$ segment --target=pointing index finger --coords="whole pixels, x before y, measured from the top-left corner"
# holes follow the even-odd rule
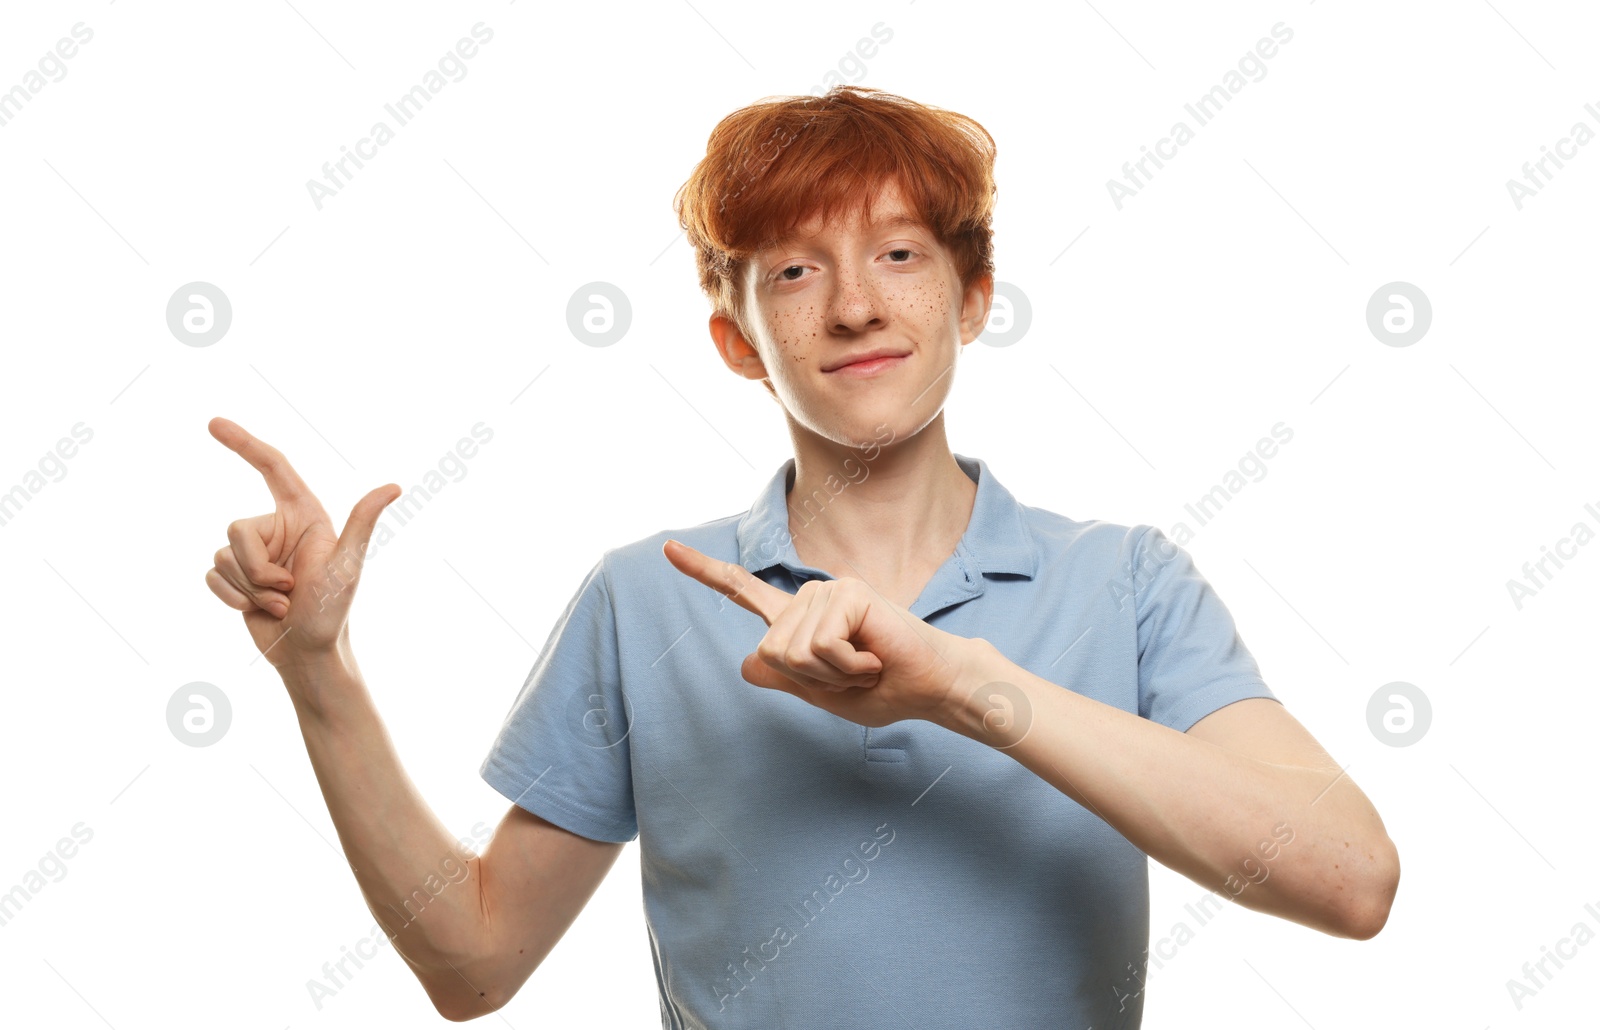
[[[758,578],[740,565],[712,558],[676,540],[669,540],[663,549],[665,556],[681,572],[728,597],[737,604],[760,617],[770,627],[781,612],[794,599],[792,595]]]
[[[275,500],[282,502],[292,502],[312,493],[281,452],[255,437],[236,424],[224,418],[216,417],[207,426],[214,438],[242,457],[262,474]]]

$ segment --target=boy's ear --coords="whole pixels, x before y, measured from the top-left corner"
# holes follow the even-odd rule
[[[733,318],[721,312],[715,312],[709,318],[709,329],[714,343],[725,364],[737,374],[746,379],[767,379],[767,372],[758,352],[740,330]]]
[[[962,343],[967,344],[975,341],[987,325],[993,297],[993,275],[984,275],[977,278],[964,294],[962,312],[960,323]]]

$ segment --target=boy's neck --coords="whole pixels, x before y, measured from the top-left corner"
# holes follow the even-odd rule
[[[796,447],[794,478],[786,498],[790,530],[799,560],[839,578],[849,576],[867,581],[894,602],[908,607],[920,590],[954,550],[971,522],[977,486],[955,460],[946,440],[942,413],[912,438],[873,448],[843,448],[797,427],[794,432]]]

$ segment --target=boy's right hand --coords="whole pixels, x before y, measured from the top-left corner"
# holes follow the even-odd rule
[[[209,433],[260,471],[275,501],[274,513],[234,521],[227,529],[229,544],[215,552],[214,567],[206,572],[206,584],[228,606],[241,611],[256,646],[277,669],[296,664],[314,664],[334,656],[344,638],[348,614],[368,543],[382,510],[403,492],[393,483],[373,489],[354,506],[341,534],[337,535],[324,508],[280,452],[227,419],[218,417],[208,423]]]

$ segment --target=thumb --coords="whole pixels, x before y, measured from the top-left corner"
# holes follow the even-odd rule
[[[338,541],[339,551],[363,557],[381,512],[403,492],[397,484],[390,483],[372,490],[358,501],[353,508]]]
[[[748,683],[761,688],[786,692],[806,700],[810,700],[804,692],[807,688],[772,668],[755,653],[750,653],[743,661],[741,667],[741,675]]]

